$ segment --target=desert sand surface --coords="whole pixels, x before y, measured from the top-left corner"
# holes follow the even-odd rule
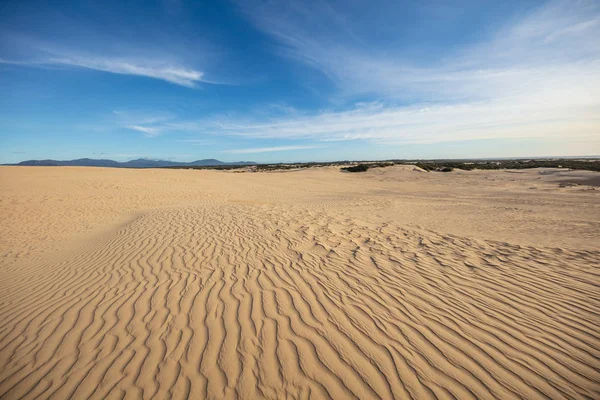
[[[600,188],[588,185],[598,180],[599,173],[555,170],[421,172],[406,165],[353,174],[331,167],[289,172],[251,173],[187,170],[142,170],[60,167],[0,167],[0,399],[203,399],[263,398],[454,399],[600,399]]]

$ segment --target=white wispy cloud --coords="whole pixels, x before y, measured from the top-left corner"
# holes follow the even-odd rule
[[[214,80],[207,80],[205,70],[198,66],[205,66],[210,62],[209,57],[203,55],[203,49],[214,57],[215,52],[210,50],[206,43],[195,43],[193,48],[182,34],[169,27],[162,27],[159,33],[153,21],[135,30],[125,26],[120,35],[108,29],[101,29],[102,21],[95,20],[84,23],[84,19],[70,18],[60,13],[46,21],[48,25],[21,31],[17,29],[0,29],[0,48],[14,48],[1,56],[0,63],[48,69],[78,68],[114,74],[136,76],[159,80],[186,87],[196,87],[200,83],[219,84]],[[107,7],[104,25],[113,23],[117,15],[108,19],[109,14],[118,12]],[[55,33],[50,40],[40,32],[51,27]]]
[[[440,104],[436,103],[408,106],[379,103],[364,103],[346,111],[328,110],[311,113],[294,113],[289,116],[241,115],[225,115],[197,120],[172,120],[152,125],[157,131],[194,134],[202,138],[226,136],[241,137],[248,139],[306,140],[326,142],[356,140],[367,140],[383,144],[429,143],[490,139],[525,138],[586,138],[590,139],[597,138],[600,131],[600,102],[593,96],[586,96],[581,90],[567,85],[562,93],[532,92],[526,100],[524,97],[474,101],[467,103]]]
[[[161,133],[161,129],[157,127],[152,127],[137,125],[130,125],[126,128],[133,130],[144,133],[146,136],[151,137],[157,136]]]
[[[196,87],[198,83],[202,82],[215,84],[217,82],[204,80],[204,73],[198,70],[165,61],[158,61],[130,60],[118,58],[96,57],[68,56],[53,56],[26,61],[16,61],[4,59],[0,59],[0,64],[6,64],[28,66],[43,68],[70,67],[86,69],[116,74],[137,76],[162,80],[174,84],[191,88]]]
[[[380,47],[367,40],[361,40],[359,29],[349,22],[345,14],[346,4],[331,5],[327,2],[242,2],[245,13],[257,26],[282,44],[280,52],[320,70],[337,85],[342,94],[373,94],[389,98],[413,101],[460,101],[518,94],[545,87],[551,89],[569,75],[582,73],[583,77],[576,82],[580,84],[590,75],[598,75],[598,62],[600,51],[600,5],[594,1],[563,1],[549,2],[528,14],[510,22],[480,43],[462,48],[435,61],[424,64],[404,58],[402,51],[382,51]]]
[[[138,110],[113,110],[111,115],[106,118],[109,126],[127,129],[142,133],[147,137],[155,137],[160,135],[169,131],[166,124],[167,124],[177,118],[172,114],[159,111],[148,112],[150,111],[142,112]]]
[[[315,146],[299,145],[294,146],[280,146],[270,147],[256,148],[236,149],[224,150],[223,152],[234,154],[250,154],[257,153],[278,152],[298,150],[306,150],[310,149],[323,148],[323,146]]]
[[[452,141],[530,137],[594,137],[600,130],[600,117],[593,102],[588,104],[576,103],[569,107],[560,102],[539,104],[532,101],[528,106],[501,101],[466,104],[418,106],[409,107],[375,104],[362,106],[352,110],[339,112],[329,111],[301,117],[273,119],[268,121],[249,118],[217,119],[183,125],[187,132],[269,139],[305,139],[323,141],[368,140],[384,143],[432,143]]]
[[[131,61],[124,59],[73,57],[58,57],[45,60],[45,64],[58,65],[89,69],[94,70],[117,74],[140,76],[162,80],[175,84],[188,87],[195,87],[197,83],[203,82],[204,73],[194,69],[171,64],[161,65],[158,63],[139,61]]]

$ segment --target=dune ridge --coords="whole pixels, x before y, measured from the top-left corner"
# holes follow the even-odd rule
[[[403,399],[566,398],[600,398],[600,334],[599,249],[521,245],[500,240],[479,239],[400,224],[396,221],[360,217],[354,202],[320,200],[320,207],[301,204],[259,203],[205,196],[201,201],[141,211],[121,225],[67,252],[26,262],[4,264],[0,284],[0,398],[183,398],[399,398]],[[360,207],[371,208],[374,200],[366,199]]]

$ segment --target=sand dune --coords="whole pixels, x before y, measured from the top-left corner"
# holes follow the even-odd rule
[[[0,348],[0,398],[98,398],[273,398],[381,398],[385,399],[600,398],[600,245],[599,191],[587,186],[561,187],[554,175],[542,171],[423,173],[397,167],[347,175],[332,168],[285,173],[239,174],[212,171],[122,170],[74,168],[1,168]]]

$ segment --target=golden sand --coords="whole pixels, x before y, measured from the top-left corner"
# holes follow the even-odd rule
[[[600,191],[588,186],[560,186],[562,179],[584,180],[598,173],[546,170],[425,173],[404,165],[357,174],[343,173],[333,167],[290,172],[254,173],[184,170],[138,170],[56,167],[1,167],[0,175],[0,399],[223,398],[352,398],[415,399],[600,398]]]

